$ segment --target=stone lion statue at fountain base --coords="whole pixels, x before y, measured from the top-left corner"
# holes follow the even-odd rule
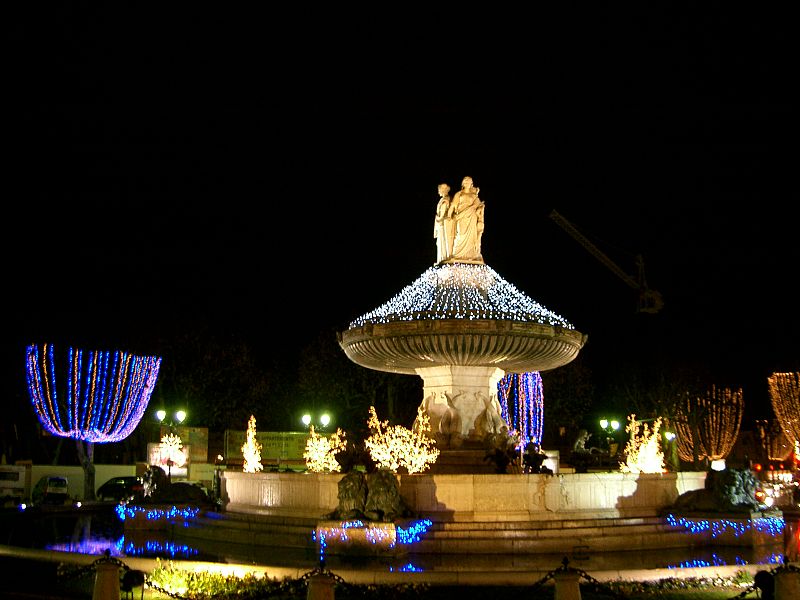
[[[750,512],[759,510],[760,506],[755,493],[760,487],[759,482],[749,469],[726,469],[721,471],[709,471],[706,478],[704,489],[688,491],[680,495],[670,509],[673,510],[705,512]]]

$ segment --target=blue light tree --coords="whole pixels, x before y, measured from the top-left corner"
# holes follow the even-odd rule
[[[29,345],[26,351],[27,383],[30,400],[41,424],[51,435],[75,439],[81,464],[84,470],[84,499],[94,499],[95,476],[93,445],[97,443],[117,442],[126,439],[140,422],[154,390],[162,358],[137,356],[126,352],[90,351],[68,348],[67,352],[59,354],[51,343],[41,346]],[[56,379],[59,372],[64,379]]]
[[[542,443],[543,415],[543,389],[541,376],[538,371],[519,373],[507,373],[498,383],[498,399],[501,406],[501,414],[508,424],[520,434],[520,440],[523,446],[530,442],[538,444]]]

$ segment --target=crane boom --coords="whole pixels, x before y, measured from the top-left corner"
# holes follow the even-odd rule
[[[629,275],[588,239],[571,223],[556,211],[552,210],[549,216],[553,220],[600,261],[632,288],[639,291],[638,312],[657,313],[663,306],[663,300],[660,293],[647,287],[644,272],[644,263],[641,255],[636,255],[636,263],[638,270],[638,280]]]

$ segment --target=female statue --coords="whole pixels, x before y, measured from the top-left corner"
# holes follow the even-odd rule
[[[451,210],[455,223],[456,229],[451,261],[483,263],[481,252],[481,238],[484,228],[484,203],[478,198],[479,188],[473,186],[473,179],[468,176],[463,178],[461,190],[454,195],[451,205]]]
[[[438,186],[438,191],[440,199],[437,205],[436,214],[434,224],[433,236],[437,241],[437,264],[442,262],[451,257],[453,247],[455,228],[455,223],[452,217],[451,199],[449,195],[450,187],[447,183],[443,183]]]

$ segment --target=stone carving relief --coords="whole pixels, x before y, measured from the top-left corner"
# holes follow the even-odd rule
[[[445,390],[429,394],[422,402],[422,406],[428,415],[432,433],[439,449],[456,448],[462,445],[463,437],[461,432],[462,422],[461,414],[456,405],[457,400],[464,392],[452,393]]]
[[[500,406],[495,394],[490,397],[485,392],[479,391],[475,392],[476,399],[483,403],[484,409],[477,417],[474,424],[474,429],[477,436],[484,438],[498,434],[504,434],[508,432],[508,427],[500,412]]]

